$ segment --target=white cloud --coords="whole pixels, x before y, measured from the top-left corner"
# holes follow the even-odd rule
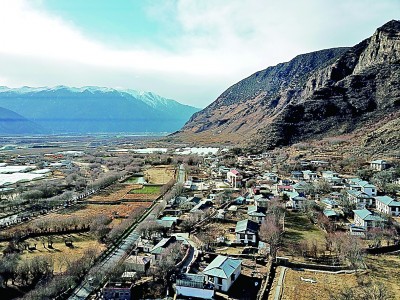
[[[212,101],[231,84],[260,69],[287,60],[300,53],[336,46],[350,46],[373,33],[374,29],[395,16],[395,8],[400,6],[397,1],[332,1],[307,0],[301,1],[225,0],[205,1],[185,0],[165,1],[163,6],[157,1],[147,9],[150,15],[165,23],[174,22],[180,29],[181,35],[166,37],[175,48],[171,51],[137,46],[128,50],[120,50],[104,44],[83,35],[75,25],[65,20],[33,7],[28,0],[0,0],[0,85],[50,85],[63,84],[77,86],[89,85],[118,86],[154,91],[168,97],[199,106],[204,106]]]

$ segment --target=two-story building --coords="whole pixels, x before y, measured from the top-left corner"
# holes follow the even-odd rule
[[[255,222],[251,220],[245,219],[247,220],[242,220],[237,222],[235,230],[236,240],[236,242],[243,244],[250,245],[255,245],[257,242],[257,235],[259,227],[258,223]]]
[[[376,198],[375,196],[376,203],[376,207],[377,211],[379,211],[385,214],[393,216],[399,216],[400,214],[400,202],[388,196],[377,196]]]
[[[347,196],[350,202],[356,204],[357,209],[360,209],[367,208],[375,206],[375,199],[371,196],[361,191],[353,190],[347,190]]]
[[[367,229],[378,227],[383,227],[385,220],[379,216],[366,209],[362,209],[360,210],[353,210],[354,214],[354,224],[357,226]]]
[[[304,170],[306,171],[302,171],[304,180],[309,181],[313,181],[317,179],[318,177],[316,172],[309,170]]]
[[[190,298],[203,299],[213,299],[215,294],[214,285],[206,281],[206,275],[202,274],[181,273],[177,277],[175,286],[176,294],[178,299],[182,296]]]
[[[374,160],[370,162],[370,168],[373,170],[377,171],[381,171],[389,167],[389,165],[387,161],[383,160]]]
[[[233,284],[237,279],[241,273],[241,265],[242,261],[238,259],[230,258],[225,256],[219,255],[204,269],[202,273],[207,276],[207,280],[213,283],[216,290],[221,290],[219,291],[227,292]]]
[[[233,188],[236,188],[241,187],[241,184],[243,177],[236,169],[233,169],[228,172],[227,173],[227,180]]]

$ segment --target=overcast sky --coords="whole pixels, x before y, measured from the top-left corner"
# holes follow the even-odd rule
[[[298,54],[339,46],[351,46],[372,35],[376,28],[393,19],[399,18],[400,0],[200,0],[0,0],[0,84],[11,87],[68,85],[77,87],[92,85],[151,91],[193,106],[204,107],[213,101],[229,86],[259,70],[289,60]]]

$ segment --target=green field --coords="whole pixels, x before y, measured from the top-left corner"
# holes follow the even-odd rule
[[[133,176],[129,178],[122,183],[131,184],[143,183],[144,181],[143,176]]]
[[[306,215],[300,212],[290,212],[290,211],[286,213],[285,223],[284,244],[286,245],[306,240],[310,242],[316,240],[319,246],[322,248],[325,246],[325,233],[318,227],[312,223]]]
[[[143,186],[143,188],[139,189],[134,189],[129,192],[131,194],[160,194],[160,192],[161,186]]]

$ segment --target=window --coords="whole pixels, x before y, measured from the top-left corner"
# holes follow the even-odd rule
[[[222,285],[222,278],[217,278],[217,284]]]
[[[234,272],[231,276],[231,281],[233,282],[235,280],[235,276]]]
[[[245,234],[241,233],[240,235],[240,239],[245,239]]]

